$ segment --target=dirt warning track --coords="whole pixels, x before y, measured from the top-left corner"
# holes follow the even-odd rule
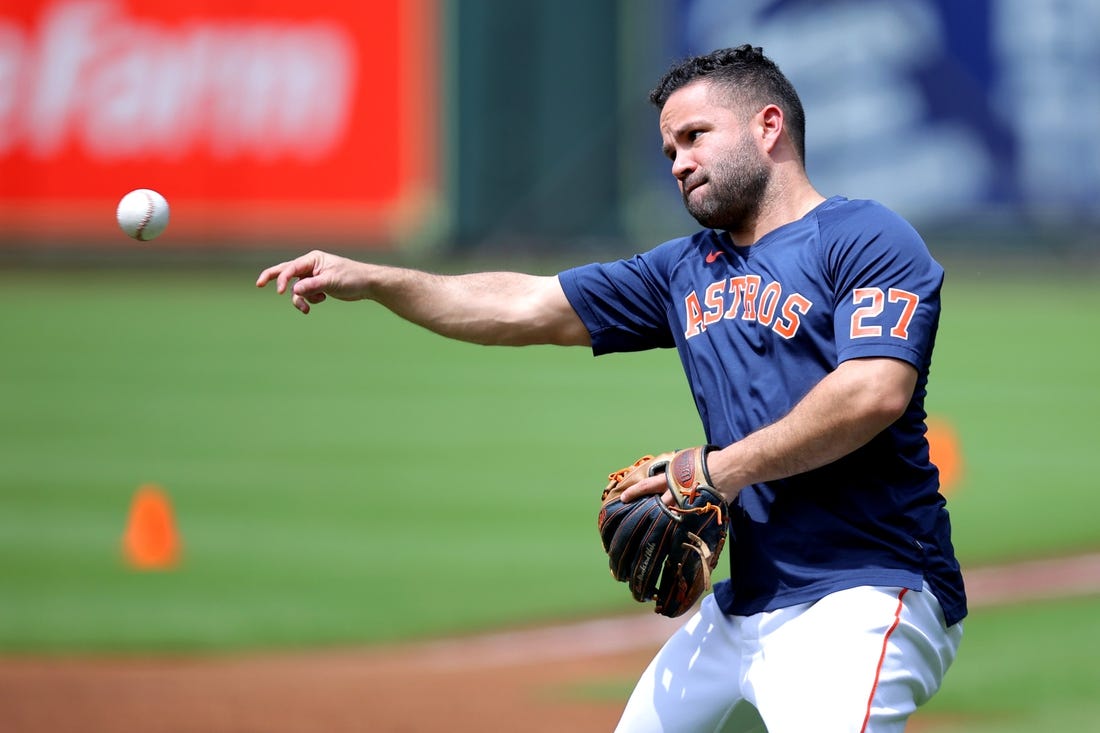
[[[648,612],[629,616],[390,647],[234,656],[159,658],[0,658],[0,718],[6,733],[386,733],[523,731],[527,733],[585,733],[612,730],[628,688],[663,641],[681,623]],[[1100,553],[966,571],[970,609],[1100,592]]]

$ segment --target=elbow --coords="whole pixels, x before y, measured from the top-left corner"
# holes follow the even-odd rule
[[[915,385],[909,378],[902,379],[883,379],[869,390],[864,405],[868,419],[883,429],[888,427],[904,416],[911,404]]]
[[[862,364],[865,368],[852,373],[856,378],[853,408],[870,424],[884,429],[900,419],[909,409],[915,389],[917,373],[913,367],[902,362],[891,360],[882,360],[876,362]]]
[[[885,428],[891,425],[902,417],[906,412],[909,406],[911,396],[897,391],[891,391],[881,396],[873,408],[876,421]]]

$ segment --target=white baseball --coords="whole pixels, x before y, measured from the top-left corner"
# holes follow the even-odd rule
[[[158,192],[148,189],[137,189],[125,195],[118,204],[116,215],[120,227],[128,236],[141,241],[149,241],[160,235],[168,225],[169,217],[169,206],[167,200]]]

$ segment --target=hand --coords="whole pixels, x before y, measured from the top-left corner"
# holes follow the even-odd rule
[[[366,265],[349,259],[315,250],[295,259],[272,266],[261,272],[256,282],[257,287],[263,287],[274,279],[277,293],[282,294],[286,292],[292,279],[297,279],[291,289],[291,298],[293,306],[305,314],[309,314],[311,305],[323,302],[328,295],[347,302],[367,298],[365,270]]]
[[[657,456],[645,456],[637,461],[633,466],[623,469],[609,476],[608,491],[618,490],[618,499],[626,505],[650,495],[661,494],[661,499],[666,506],[673,507],[678,503],[669,487],[670,481],[665,472],[674,470],[675,465],[680,464],[680,470],[689,469],[687,476],[675,482],[683,488],[692,488],[697,485],[705,485],[717,492],[712,483],[707,464],[707,455],[718,450],[716,446],[709,445],[693,449],[663,453]],[[667,464],[665,469],[654,475],[649,475],[658,461]]]
[[[667,488],[667,480],[663,473],[658,475],[642,478],[624,490],[620,496],[621,502],[630,503],[651,494],[663,494],[662,499],[666,505],[673,506],[674,502],[673,496]]]

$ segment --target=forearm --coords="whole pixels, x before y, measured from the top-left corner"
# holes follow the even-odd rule
[[[446,337],[486,345],[516,345],[543,344],[576,345],[587,343],[588,335],[561,292],[556,278],[508,272],[490,272],[456,275],[439,275],[413,270],[373,265],[368,265],[364,273],[365,283],[364,296],[379,303],[402,318]]]
[[[438,275],[422,271],[361,262],[316,250],[268,268],[259,274],[255,285],[261,288],[274,281],[278,294],[290,292],[292,305],[304,314],[309,314],[313,306],[331,297],[345,301],[374,300],[404,319],[447,337],[480,344],[521,345],[535,344],[590,345],[590,338],[587,329],[567,298],[557,277],[505,272],[481,273],[462,275]]]
[[[710,455],[708,459],[708,470],[716,486],[731,497],[747,485],[783,478],[815,469],[837,460],[861,447],[903,415],[915,389],[916,371],[909,364],[891,359],[867,359],[847,361],[820,382],[785,417]]]

